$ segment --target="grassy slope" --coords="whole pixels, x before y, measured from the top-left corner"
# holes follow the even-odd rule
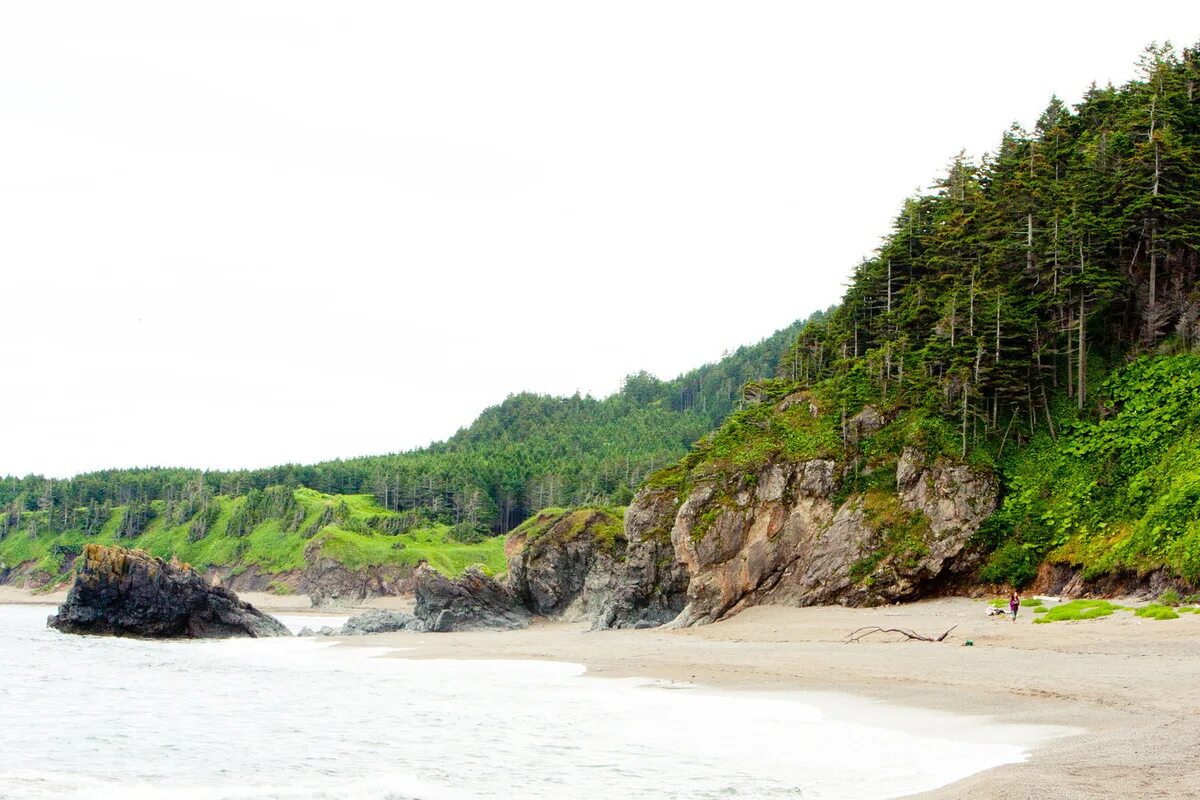
[[[329,495],[302,488],[292,494],[305,513],[303,522],[290,531],[280,519],[268,519],[254,526],[247,535],[239,537],[228,534],[229,520],[247,498],[218,496],[219,512],[215,522],[204,537],[190,541],[188,523],[171,526],[160,513],[138,537],[118,539],[117,532],[123,508],[118,507],[99,531],[90,535],[76,529],[57,533],[35,533],[27,526],[0,540],[0,561],[10,566],[36,561],[34,570],[50,577],[57,577],[67,555],[78,552],[86,542],[116,543],[141,549],[166,559],[173,555],[199,568],[232,567],[237,573],[251,566],[266,574],[301,570],[316,557],[329,557],[353,569],[378,565],[413,565],[423,559],[444,573],[457,576],[468,565],[481,564],[487,571],[498,572],[504,569],[503,537],[491,537],[475,544],[453,541],[445,524],[416,528],[400,535],[388,535],[373,529],[373,524],[396,514],[380,507],[370,495]],[[306,538],[302,533],[319,520],[327,508],[338,510],[337,519]]]

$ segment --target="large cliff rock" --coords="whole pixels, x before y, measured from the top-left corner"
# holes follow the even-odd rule
[[[686,596],[686,604],[671,624],[685,626],[717,621],[755,604],[815,605],[824,604],[871,605],[919,597],[978,567],[978,554],[968,546],[972,535],[996,505],[997,483],[990,474],[942,459],[928,460],[917,450],[908,448],[895,465],[895,483],[839,497],[840,480],[838,463],[825,459],[771,463],[757,473],[697,482],[681,495],[662,489],[643,489],[627,514],[626,535],[630,544],[613,599],[595,618],[596,627],[618,627],[639,621],[658,622]]]
[[[233,592],[210,584],[188,566],[164,561],[137,550],[88,544],[78,560],[78,573],[66,601],[48,621],[48,625],[66,633],[95,634],[152,638],[210,638],[288,636],[290,632],[278,620],[239,600]]]

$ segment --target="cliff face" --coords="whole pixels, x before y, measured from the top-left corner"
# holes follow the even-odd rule
[[[915,598],[932,590],[940,583],[977,566],[977,559],[967,542],[995,506],[997,487],[992,476],[940,460],[928,465],[922,453],[909,447],[897,463],[895,490],[875,489],[840,499],[837,464],[827,459],[771,464],[756,475],[742,476],[735,488],[701,483],[680,504],[672,522],[671,539],[676,557],[688,571],[687,606],[673,624],[690,625],[720,620],[748,606],[765,603],[870,605]]]
[[[671,487],[650,486],[639,492],[620,520],[616,509],[550,510],[523,525],[507,540],[508,574],[505,584],[488,592],[534,614],[572,621],[590,621],[594,629],[697,625],[721,620],[755,604],[815,605],[822,604],[872,605],[922,597],[975,572],[980,562],[980,550],[971,546],[972,536],[996,507],[998,485],[993,475],[944,458],[928,458],[921,450],[907,446],[897,456],[877,458],[872,468],[850,467],[828,458],[794,460],[775,458],[759,469],[714,472]],[[849,421],[853,436],[869,435],[884,423],[868,413]],[[854,477],[857,492],[844,487],[844,477]],[[475,591],[459,580],[454,591]]]
[[[665,499],[669,511],[674,501],[658,494],[642,493],[625,512],[624,521],[615,509],[581,509],[565,512],[545,512],[516,531],[508,540],[508,586],[533,613],[571,621],[590,620],[595,627],[643,627],[660,625],[675,617],[684,605],[688,577],[674,557],[670,541],[653,527],[663,513]]]
[[[602,602],[592,604],[590,617],[598,628],[666,623],[683,627],[721,620],[753,604],[774,603],[793,605],[829,604],[869,605],[916,598],[978,567],[978,553],[968,545],[973,534],[996,506],[997,484],[992,475],[941,459],[929,463],[920,451],[908,447],[897,462],[894,486],[841,497],[838,464],[827,459],[771,463],[756,474],[742,474],[730,482],[700,482],[681,495],[671,490],[649,488],[639,494],[625,516],[626,549],[621,559],[594,560],[584,582],[587,587],[604,587]]]

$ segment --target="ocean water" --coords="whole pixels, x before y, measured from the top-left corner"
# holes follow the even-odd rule
[[[1030,732],[924,712],[839,713],[840,704],[806,694],[718,692],[648,681],[589,678],[581,665],[547,662],[413,660],[383,657],[377,648],[337,647],[316,639],[161,642],[64,635],[44,627],[49,606],[0,606],[0,798],[358,798],[439,800],[443,798],[891,798],[933,788],[990,767],[1025,759]],[[294,630],[313,619],[281,616]]]

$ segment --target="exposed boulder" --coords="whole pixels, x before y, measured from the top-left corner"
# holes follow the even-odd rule
[[[377,609],[373,609],[352,617],[336,632],[341,635],[353,636],[392,632],[404,630],[420,632],[427,629],[423,622],[412,615],[404,612]]]
[[[527,627],[530,622],[530,614],[514,593],[475,567],[468,567],[458,579],[450,579],[423,564],[414,575],[416,601],[413,614],[432,632],[442,632],[476,630],[509,630]]]
[[[882,429],[887,421],[881,412],[872,405],[865,405],[862,410],[847,421],[847,434],[851,443],[856,443]]]
[[[229,589],[212,586],[189,566],[174,561],[169,563],[139,550],[88,544],[77,561],[78,571],[66,601],[48,621],[48,625],[66,633],[156,638],[211,638],[289,636],[290,632],[281,622],[238,599]]]
[[[327,625],[315,630],[307,626],[302,627],[297,634],[298,637],[333,636],[340,632]]]

